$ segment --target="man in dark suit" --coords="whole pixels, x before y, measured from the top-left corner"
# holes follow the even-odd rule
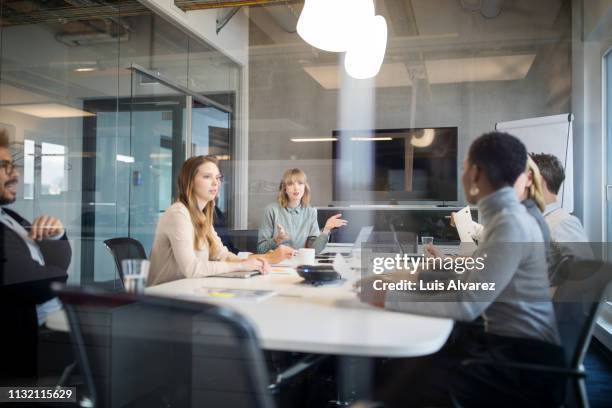
[[[237,255],[240,251],[234,244],[230,236],[226,217],[222,210],[217,206],[215,206],[214,211],[214,226],[215,230],[219,236],[224,246],[228,248],[229,251]]]
[[[16,201],[19,172],[13,162],[8,143],[8,136],[4,130],[0,130],[0,328],[0,385],[21,385],[35,382],[37,363],[37,346],[38,330],[36,306],[54,297],[50,287],[51,283],[57,281],[62,282],[67,279],[67,269],[70,263],[71,251],[62,223],[56,218],[44,215],[35,219],[31,224],[17,213],[3,207]]]

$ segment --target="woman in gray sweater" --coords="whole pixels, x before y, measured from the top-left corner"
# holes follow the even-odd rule
[[[347,221],[340,218],[342,214],[337,214],[328,218],[322,230],[319,229],[316,208],[310,206],[311,191],[306,175],[302,170],[296,168],[288,170],[284,173],[280,183],[276,202],[269,205],[265,208],[258,235],[257,252],[263,254],[283,244],[294,249],[306,248],[314,248],[317,254],[324,249],[328,241],[329,235],[332,230],[346,225]]]
[[[374,290],[369,282],[363,284],[362,299],[374,305],[395,311],[451,318],[457,321],[471,321],[480,316],[484,317],[485,330],[460,333],[436,355],[429,358],[424,371],[400,370],[392,381],[400,386],[387,388],[396,391],[379,396],[392,406],[399,400],[412,402],[416,406],[429,404],[442,405],[451,403],[451,395],[463,406],[484,405],[505,401],[551,404],[554,396],[553,388],[557,386],[556,379],[534,375],[525,382],[525,374],[494,367],[463,368],[460,363],[465,358],[484,358],[545,364],[563,364],[563,353],[560,346],[554,310],[549,295],[546,256],[542,233],[538,225],[518,199],[512,187],[525,168],[528,152],[517,138],[504,133],[492,132],[481,136],[473,142],[463,166],[462,183],[468,202],[478,205],[484,227],[478,247],[472,257],[483,259],[484,268],[472,268],[460,274],[451,273],[451,279],[473,286],[484,283],[493,284],[494,290],[480,290],[390,291]],[[420,273],[420,280],[443,279],[439,271]]]

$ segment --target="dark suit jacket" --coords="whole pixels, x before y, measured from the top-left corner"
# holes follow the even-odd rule
[[[71,249],[65,234],[60,240],[45,240],[38,243],[45,261],[45,267],[33,260],[26,244],[16,232],[0,223],[0,382],[6,383],[17,378],[35,378],[37,366],[37,346],[38,330],[36,306],[54,297],[50,287],[51,282],[64,282],[67,278],[67,271],[71,257]],[[23,226],[27,227],[31,224],[13,211],[4,208],[4,211]]]
[[[231,253],[238,254],[240,251],[234,244],[228,230],[226,217],[219,207],[215,206],[213,219],[214,221],[214,226],[215,230],[219,236],[224,246],[226,246]]]

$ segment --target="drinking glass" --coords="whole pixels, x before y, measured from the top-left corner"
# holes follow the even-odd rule
[[[126,292],[133,293],[143,293],[146,286],[149,272],[149,261],[145,259],[127,259],[122,261],[123,277],[123,281]]]

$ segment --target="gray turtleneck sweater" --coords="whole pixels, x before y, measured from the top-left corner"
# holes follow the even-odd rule
[[[495,282],[495,291],[481,291],[463,290],[428,293],[409,291],[388,291],[386,295],[385,308],[391,310],[470,321],[482,314],[486,332],[503,336],[535,339],[559,345],[559,339],[554,310],[548,292],[549,284],[545,251],[542,233],[538,225],[517,198],[512,188],[505,187],[483,198],[478,204],[484,227],[478,247],[472,257],[485,257],[484,270],[471,270],[452,277],[468,283]]]

